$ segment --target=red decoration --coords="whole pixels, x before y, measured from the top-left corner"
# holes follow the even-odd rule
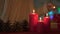
[[[50,18],[49,18],[47,13],[45,18],[44,16],[44,20],[42,21],[44,21],[44,25],[45,31],[48,31],[46,32],[50,31]]]
[[[46,15],[43,20],[45,25],[47,25],[49,23],[50,19],[48,15],[48,13],[46,13]]]
[[[37,28],[37,32],[38,32],[42,33],[43,31],[44,23],[43,25],[43,20],[40,18],[39,22],[38,20]]]
[[[42,33],[44,29],[43,30],[44,26],[43,22],[38,22],[37,27],[37,32],[38,32]]]
[[[49,23],[50,19],[49,17],[44,17],[44,24],[47,25]]]
[[[32,12],[29,16],[29,25],[30,31],[34,31],[32,32],[36,31],[36,27],[38,22],[38,15],[39,14],[35,13],[35,10],[33,10],[33,14]]]

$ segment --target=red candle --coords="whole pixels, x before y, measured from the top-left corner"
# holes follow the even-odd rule
[[[44,16],[44,24],[45,32],[48,31],[46,32],[50,31],[50,17],[49,19],[48,15],[47,13],[45,18]]]
[[[35,10],[33,10],[33,14],[32,12],[29,16],[29,25],[30,31],[36,31],[36,28],[38,20],[38,15],[39,14],[35,13]]]
[[[44,26],[42,18],[40,16],[40,18],[37,25],[37,32],[38,32],[42,33],[43,31],[43,26]]]
[[[44,16],[44,24],[47,25],[49,23],[50,19],[48,16],[48,15],[47,13],[45,18]]]
[[[44,17],[44,23],[46,26],[49,22],[49,17]]]

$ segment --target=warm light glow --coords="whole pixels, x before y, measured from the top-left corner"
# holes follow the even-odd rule
[[[48,17],[48,13],[46,13],[46,17]]]
[[[54,9],[57,7],[53,6]]]
[[[33,10],[33,15],[35,12],[35,10]]]
[[[42,18],[40,16],[39,21],[40,22],[42,22]]]
[[[40,19],[41,20],[42,20],[41,16]]]

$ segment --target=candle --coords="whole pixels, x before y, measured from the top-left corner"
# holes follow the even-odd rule
[[[36,31],[36,27],[38,20],[38,15],[39,14],[35,13],[35,10],[33,10],[33,14],[32,12],[29,16],[29,25],[30,31]]]
[[[46,13],[46,17],[44,17],[44,24],[45,32],[48,32],[50,29],[49,30],[50,26],[50,18],[48,17],[48,13]]]
[[[38,32],[42,33],[43,31],[43,24],[44,26],[42,18],[40,17],[38,21],[37,28],[37,32]]]
[[[44,23],[45,25],[48,24],[49,20],[48,13],[46,13],[46,17],[44,17]]]

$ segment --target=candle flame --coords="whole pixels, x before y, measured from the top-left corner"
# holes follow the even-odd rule
[[[35,10],[33,10],[33,13],[35,13]]]
[[[40,16],[39,21],[40,22],[42,22],[42,18]]]
[[[50,18],[48,16],[48,13],[46,13],[46,18]]]
[[[42,20],[41,16],[40,19],[41,20]]]
[[[48,17],[48,13],[46,13],[46,17]]]

